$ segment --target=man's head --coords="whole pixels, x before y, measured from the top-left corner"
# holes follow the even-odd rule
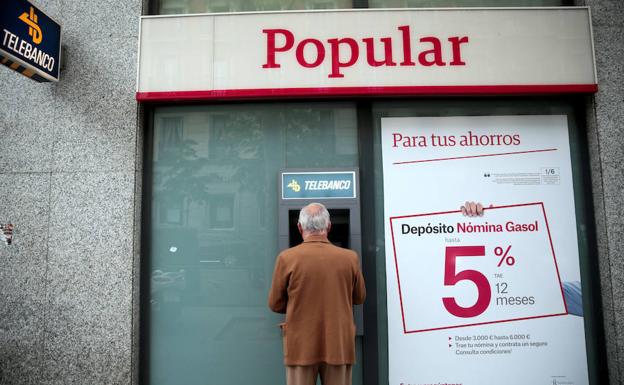
[[[324,205],[319,203],[311,203],[301,209],[298,222],[298,228],[304,239],[311,235],[326,235],[329,233],[331,226],[330,217],[329,213]]]

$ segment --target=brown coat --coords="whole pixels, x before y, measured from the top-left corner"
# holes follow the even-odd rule
[[[354,251],[337,247],[331,244],[325,236],[314,235],[309,237],[300,245],[283,251],[277,258],[268,303],[273,312],[286,313],[286,320],[282,325],[284,344],[284,361],[286,365],[311,365],[324,362],[332,365],[355,364],[355,327],[352,310],[353,304],[363,304],[366,295],[364,282],[357,255]]]

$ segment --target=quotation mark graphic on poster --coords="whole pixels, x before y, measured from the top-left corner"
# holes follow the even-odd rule
[[[439,213],[399,216],[390,218],[396,272],[405,333],[423,332],[464,326],[540,318],[567,314],[566,306],[545,210],[542,202],[490,208],[482,218],[466,218],[458,211]]]

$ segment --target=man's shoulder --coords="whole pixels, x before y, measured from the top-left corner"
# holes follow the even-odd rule
[[[324,246],[324,253],[330,254],[337,257],[344,258],[351,260],[356,261],[358,260],[357,253],[353,250],[337,246],[331,243],[325,243]]]
[[[353,250],[348,248],[345,248],[341,247],[331,244],[330,245],[335,252],[356,257],[357,257],[357,253]]]
[[[300,254],[305,250],[304,243],[282,250],[278,255],[278,258],[284,259],[288,259]]]
[[[319,245],[324,253],[328,253],[356,258],[357,260],[357,253],[353,250],[347,248],[343,248],[330,243],[325,242],[321,243],[309,243],[303,242],[298,245],[285,249],[279,254],[282,258],[286,258],[298,255],[302,253],[310,252],[310,249],[317,249]]]

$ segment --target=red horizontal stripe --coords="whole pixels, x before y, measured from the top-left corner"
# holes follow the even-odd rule
[[[447,329],[467,327],[481,325],[486,325],[493,324],[510,322],[528,320],[544,318],[560,316],[564,316],[569,314],[566,309],[566,312],[562,313],[552,314],[537,316],[533,316],[517,318],[510,319],[506,320],[492,321],[476,323],[458,325],[426,329],[414,330],[405,330],[404,333],[405,334],[424,332],[443,330]]]
[[[381,96],[423,96],[446,95],[460,96],[477,95],[521,95],[587,93],[596,93],[598,88],[596,84],[564,84],[562,85],[469,85],[447,86],[391,86],[369,87],[332,87],[310,88],[280,88],[246,89],[180,91],[144,92],[136,92],[136,99],[141,102],[183,101],[206,100],[234,100],[284,98],[326,97]]]
[[[398,162],[394,162],[393,165],[410,164],[415,163],[432,162],[439,161],[454,160],[485,157],[499,156],[512,155],[532,153],[543,152],[556,151],[556,148],[550,148],[552,149],[528,150],[524,151],[508,152],[500,153],[486,154],[466,156],[439,158],[419,160],[403,161]]]

